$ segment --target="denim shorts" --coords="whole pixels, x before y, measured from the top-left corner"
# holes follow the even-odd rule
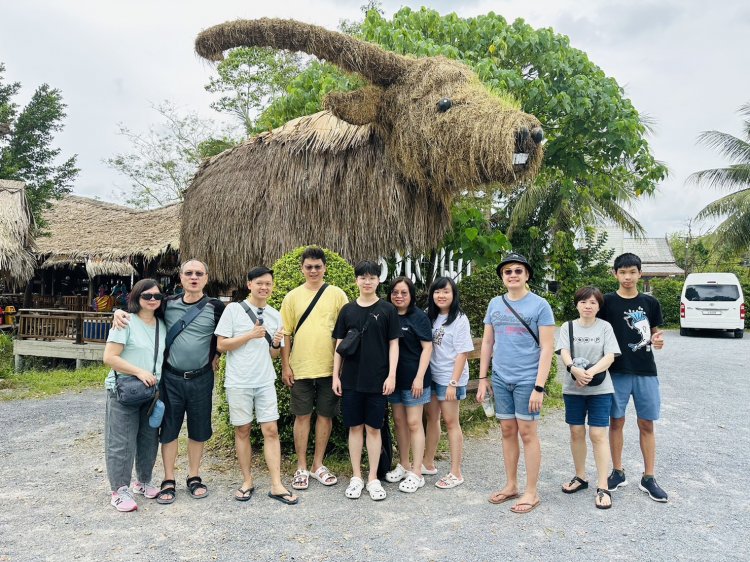
[[[434,394],[438,401],[445,401],[448,387],[447,385],[442,385],[438,384],[433,381],[431,385],[432,394]],[[466,398],[467,390],[466,386],[455,386],[456,392],[456,400],[462,400]]]
[[[396,389],[392,394],[388,396],[388,402],[391,404],[402,404],[406,407],[411,407],[424,405],[430,402],[431,398],[431,387],[427,387],[423,389],[423,394],[418,398],[413,397],[411,389],[403,390]]]
[[[610,372],[615,391],[610,416],[617,419],[625,417],[627,405],[632,394],[637,417],[644,420],[655,421],[659,419],[660,413],[660,387],[658,377],[618,373]]]
[[[495,402],[496,418],[501,420],[514,419],[518,419],[526,421],[535,421],[539,419],[541,412],[531,413],[528,409],[530,397],[534,389],[534,383],[522,384],[509,384],[500,381],[499,375],[493,372],[492,381]]]
[[[570,425],[584,426],[588,414],[588,425],[591,427],[608,427],[613,398],[612,392],[607,394],[589,395],[563,394],[565,406],[565,415],[566,423]]]
[[[258,423],[272,422],[279,419],[277,396],[275,386],[271,384],[263,387],[255,388],[226,388],[226,397],[229,408],[230,422],[232,426],[242,426],[250,423],[254,420],[253,412]]]

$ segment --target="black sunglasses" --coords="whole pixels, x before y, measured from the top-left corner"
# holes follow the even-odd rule
[[[163,294],[159,293],[141,293],[140,298],[147,301],[154,300],[159,301],[163,300],[164,296]]]

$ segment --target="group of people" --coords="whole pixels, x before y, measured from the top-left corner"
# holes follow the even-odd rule
[[[114,507],[120,511],[137,510],[133,492],[167,505],[177,498],[174,475],[179,431],[187,416],[188,446],[187,490],[194,499],[206,498],[209,491],[199,473],[204,444],[211,436],[211,401],[219,353],[226,353],[225,388],[242,482],[233,495],[236,501],[250,501],[255,490],[251,468],[250,426],[255,418],[263,433],[263,450],[271,481],[268,497],[290,506],[300,502],[296,491],[308,489],[311,477],[325,487],[336,485],[339,479],[323,464],[334,419],[341,413],[347,429],[352,473],[344,496],[356,500],[365,491],[376,502],[387,497],[377,474],[388,402],[393,413],[399,457],[397,465],[384,476],[402,492],[413,493],[425,486],[425,476],[438,474],[435,459],[443,421],[447,433],[451,468],[434,482],[440,490],[462,485],[463,438],[458,407],[466,397],[469,379],[468,356],[474,349],[468,317],[463,313],[455,281],[441,276],[430,285],[426,312],[417,308],[414,283],[407,276],[391,280],[386,301],[378,297],[380,266],[367,260],[354,266],[358,297],[350,303],[342,289],[325,283],[326,255],[314,245],[303,252],[300,265],[305,282],[285,295],[279,312],[267,304],[274,287],[273,270],[257,266],[248,272],[248,298],[226,305],[203,294],[209,276],[205,263],[190,259],[179,268],[184,294],[164,298],[155,280],[139,280],[129,295],[128,312],[116,311],[103,359],[112,369],[106,380],[105,454]],[[632,253],[619,256],[613,266],[620,288],[605,296],[595,287],[584,287],[574,295],[579,319],[563,324],[555,345],[555,322],[550,304],[527,288],[534,271],[524,256],[513,252],[502,259],[496,271],[508,293],[491,299],[484,320],[477,401],[486,401],[493,394],[495,416],[501,425],[506,484],[488,498],[493,505],[515,500],[510,511],[527,514],[540,504],[537,486],[542,458],[537,428],[553,354],[557,350],[566,368],[563,391],[576,475],[561,490],[569,495],[586,489],[586,419],[597,468],[596,508],[612,507],[611,492],[627,484],[622,461],[624,415],[630,396],[634,397],[645,469],[640,485],[656,502],[668,499],[654,478],[655,443],[653,422],[659,417],[659,387],[652,350],[663,347],[660,306],[654,298],[638,292],[641,263]],[[272,359],[281,356],[283,384],[290,389],[297,467],[289,489],[282,483],[278,404]],[[159,428],[148,422],[154,401],[133,405],[119,403],[115,377],[133,375],[148,387],[158,385],[165,412]],[[160,486],[154,485],[152,474],[160,441],[165,474]],[[517,482],[521,438],[526,466],[526,486],[522,493]],[[313,461],[308,463],[307,451],[313,412],[316,416]],[[369,471],[364,479],[361,464],[363,447],[367,452]],[[130,485],[134,461],[137,479]],[[607,475],[610,455],[614,469]]]

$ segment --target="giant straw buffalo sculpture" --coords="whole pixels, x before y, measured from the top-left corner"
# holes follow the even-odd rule
[[[196,52],[206,60],[221,60],[223,51],[240,46],[262,46],[309,53],[365,78],[370,85],[354,92],[331,92],[324,101],[325,111],[290,121],[274,131],[259,134],[203,163],[186,192],[182,213],[181,251],[184,256],[197,256],[207,261],[214,280],[240,285],[249,266],[273,261],[295,246],[314,243],[333,249],[350,260],[391,254],[395,251],[420,251],[437,248],[451,223],[450,211],[453,198],[462,193],[532,181],[541,166],[543,135],[540,122],[503,96],[489,91],[465,64],[442,57],[408,58],[350,36],[292,20],[262,19],[227,22],[202,31],[196,39]]]

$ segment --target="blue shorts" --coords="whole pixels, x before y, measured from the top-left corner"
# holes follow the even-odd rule
[[[500,381],[499,375],[493,372],[492,381],[495,403],[496,418],[501,420],[516,419],[527,421],[535,421],[540,418],[541,412],[531,413],[528,409],[530,397],[534,389],[534,383],[522,384],[509,384]]]
[[[610,372],[615,391],[610,416],[617,419],[625,417],[627,405],[632,394],[637,417],[644,420],[655,421],[659,419],[660,413],[660,387],[658,377],[617,373]]]
[[[588,425],[591,427],[608,427],[613,398],[613,393],[606,393],[608,394],[587,395],[563,394],[565,406],[565,415],[566,423],[570,425],[582,426],[585,425],[586,418],[588,413]]]
[[[438,401],[446,401],[446,393],[449,386],[437,384],[433,381],[431,385],[432,394],[434,394]],[[467,392],[466,386],[455,386],[456,392],[456,399],[461,400],[465,399]]]
[[[411,407],[424,405],[430,402],[431,398],[431,387],[424,387],[422,396],[416,399],[413,397],[411,389],[403,390],[396,389],[392,394],[388,396],[388,402],[391,404],[402,404],[406,407]]]

